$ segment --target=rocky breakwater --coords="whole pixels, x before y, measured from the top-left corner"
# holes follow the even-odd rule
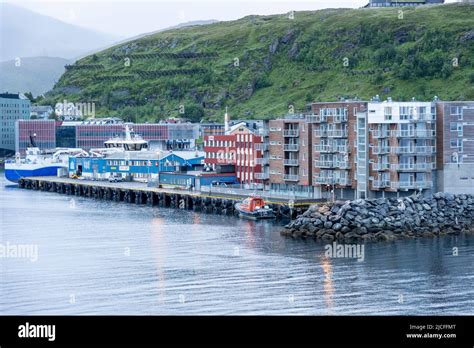
[[[365,241],[390,240],[428,236],[474,232],[474,195],[442,193],[437,193],[429,197],[417,195],[401,198],[360,199],[352,201],[341,201],[320,206],[313,205],[308,210],[286,226],[281,234],[286,236],[321,239],[327,241],[352,241],[356,240]]]

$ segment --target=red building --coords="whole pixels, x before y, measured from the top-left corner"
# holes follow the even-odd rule
[[[263,136],[255,134],[245,126],[241,125],[236,125],[225,135],[212,135],[204,137],[205,163],[212,166],[214,169],[218,165],[227,164],[231,164],[235,165],[235,173],[239,182],[245,185],[250,185],[252,184],[261,185],[263,181],[259,178],[263,170],[264,165],[266,165],[263,155]]]

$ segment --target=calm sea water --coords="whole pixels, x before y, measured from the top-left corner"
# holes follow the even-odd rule
[[[38,246],[37,262],[22,258],[0,258],[0,314],[169,314],[290,314],[333,315],[474,314],[474,237],[463,236],[365,245],[364,261],[346,258],[326,258],[323,243],[287,239],[279,235],[280,226],[271,222],[254,222],[238,219],[163,208],[140,206],[24,190],[8,185],[0,172],[0,235],[2,245],[34,244]],[[458,256],[453,256],[453,247],[458,247]]]

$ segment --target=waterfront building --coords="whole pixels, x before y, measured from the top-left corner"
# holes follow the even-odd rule
[[[144,181],[157,180],[159,172],[170,171],[184,171],[193,170],[203,165],[204,161],[204,153],[195,151],[179,151],[173,152],[165,151],[138,151],[128,152],[114,153],[105,157],[69,157],[69,176],[74,174],[91,179],[106,179],[112,175],[135,181]]]
[[[42,120],[18,120],[15,125],[15,152],[24,155],[27,148],[31,146],[31,137],[36,145],[40,150],[48,150],[56,148],[56,120]]]
[[[407,195],[417,192],[423,192],[430,193],[436,190],[436,108],[433,102],[394,102],[390,100],[382,102],[368,102],[367,123],[369,132],[368,137],[369,180],[368,185],[371,191],[370,196],[378,197]]]
[[[203,139],[207,136],[218,135],[224,135],[225,133],[224,123],[209,122],[207,122],[203,123],[203,122],[199,124],[199,134],[202,139]]]
[[[18,124],[18,133],[14,130],[14,134],[18,134],[15,139],[18,145],[16,151],[24,154],[28,143],[18,138],[19,134],[29,134],[29,132],[40,134],[48,139],[40,140],[38,146],[42,149],[58,147],[70,147],[81,148],[87,151],[94,148],[102,148],[105,141],[117,135],[122,133],[125,124],[118,119],[110,118],[94,119],[84,121],[64,121],[44,120],[25,120]],[[172,123],[136,124],[128,123],[135,133],[140,134],[143,138],[149,142],[151,148],[159,150],[187,150],[195,148],[195,142],[199,133],[199,125],[188,123]],[[43,128],[46,123],[40,122],[49,122],[47,127],[55,127],[54,131],[55,135],[50,132],[45,134]],[[57,142],[52,145],[51,142]]]
[[[268,173],[268,188],[272,193],[286,195],[290,193],[295,196],[310,197],[314,197],[314,189],[312,185],[312,154],[311,150],[312,144],[312,124],[307,122],[305,115],[288,115],[283,118],[269,121],[268,126],[267,140],[263,145],[264,147],[268,146],[268,151],[264,152],[264,158],[268,157],[269,166]]]
[[[263,135],[255,133],[244,123],[238,123],[233,126],[229,127],[227,135],[219,135],[205,136],[204,141],[205,163],[214,170],[220,165],[225,165],[230,164],[235,166],[235,172],[238,182],[246,187],[262,188],[263,183],[261,174],[264,167],[268,165],[268,158],[263,158]]]
[[[30,100],[21,94],[3,93],[0,96],[0,156],[14,155],[16,142],[15,137],[15,129],[16,121],[29,119],[30,115]]]
[[[307,118],[313,129],[311,133],[312,143],[312,164],[314,193],[316,198],[347,199],[354,199],[356,196],[355,192],[357,183],[355,175],[356,170],[357,146],[357,113],[367,112],[367,102],[359,101],[341,101],[339,102],[319,102],[311,104],[311,114]]]
[[[205,186],[209,187],[208,192],[212,193],[212,185],[234,185],[238,183],[235,173],[223,173],[200,171],[188,171],[186,172],[161,172],[157,183],[163,187],[177,187],[191,189],[198,191]]]
[[[438,101],[436,104],[437,116],[437,153],[438,185],[437,190],[441,191],[461,194],[466,193],[474,194],[474,101]]]

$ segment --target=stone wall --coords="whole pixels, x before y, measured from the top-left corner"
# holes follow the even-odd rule
[[[319,206],[313,205],[308,210],[286,226],[281,234],[286,236],[321,239],[327,241],[339,240],[343,241],[366,240],[390,240],[449,234],[458,234],[462,232],[474,232],[474,195],[442,193],[437,193],[429,197],[414,195],[398,199],[394,198],[362,199],[351,201],[339,201],[332,204]]]

